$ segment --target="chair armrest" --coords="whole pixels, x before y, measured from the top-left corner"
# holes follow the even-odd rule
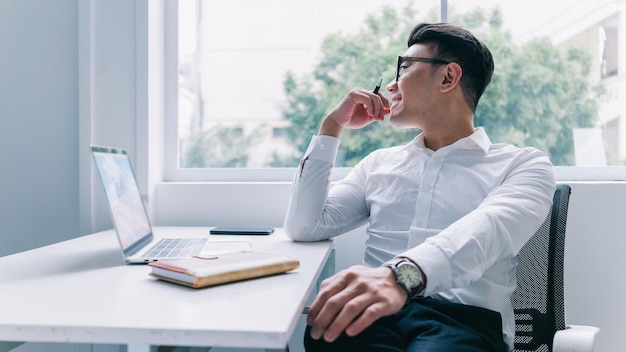
[[[590,352],[594,351],[595,345],[595,340],[597,335],[600,330],[599,328],[591,326],[569,325],[563,330],[557,331],[554,336],[553,343],[553,352]]]

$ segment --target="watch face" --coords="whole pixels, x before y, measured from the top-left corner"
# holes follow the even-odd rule
[[[397,279],[411,289],[415,288],[421,284],[421,278],[417,268],[412,265],[408,264],[404,264],[397,267]]]

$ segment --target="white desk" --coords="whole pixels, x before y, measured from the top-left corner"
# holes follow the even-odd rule
[[[0,341],[57,342],[118,344],[139,344],[173,346],[201,346],[282,349],[286,347],[308,298],[316,286],[320,275],[324,276],[334,269],[334,255],[331,241],[311,243],[295,243],[285,237],[281,228],[270,236],[237,236],[253,241],[253,249],[289,255],[299,259],[302,266],[291,273],[202,289],[193,289],[156,280],[148,276],[149,268],[144,265],[124,265],[115,234],[111,230],[0,258]],[[190,237],[207,235],[209,228],[156,227],[155,236]],[[233,236],[210,236],[216,239],[233,239]]]

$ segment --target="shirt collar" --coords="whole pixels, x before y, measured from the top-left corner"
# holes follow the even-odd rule
[[[440,149],[472,149],[476,148],[479,149],[486,155],[488,152],[492,143],[483,127],[478,127],[473,134],[467,137],[461,139],[452,144]],[[425,146],[424,137],[423,132],[416,136],[406,147],[410,146],[425,150],[432,152],[430,149]]]

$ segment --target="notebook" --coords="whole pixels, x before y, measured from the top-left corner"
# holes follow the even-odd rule
[[[124,149],[99,146],[91,146],[92,154],[106,194],[112,219],[126,263],[146,263],[166,259],[188,258],[198,255],[207,249],[208,237],[202,238],[155,238],[139,191],[137,182],[127,153]],[[239,242],[238,247],[250,244]]]
[[[264,252],[242,251],[236,251],[217,255],[173,260],[166,260],[148,263],[152,270],[150,276],[163,280],[195,288],[199,288],[237,281],[268,276],[287,272],[299,267],[300,263],[297,259],[282,255]]]

